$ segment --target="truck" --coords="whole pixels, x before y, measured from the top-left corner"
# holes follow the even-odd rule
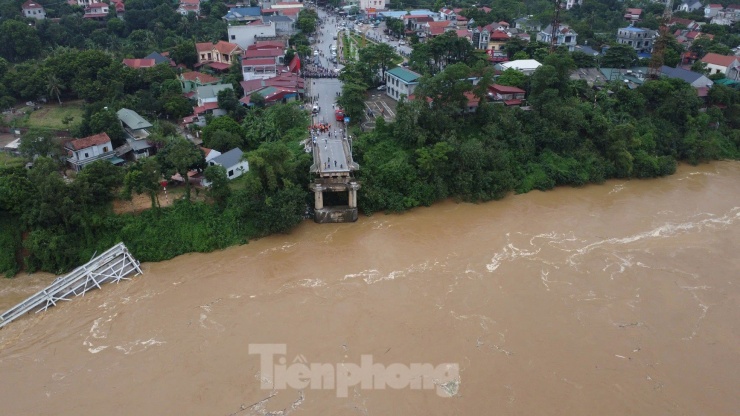
[[[338,121],[342,122],[344,121],[345,115],[342,109],[338,108],[335,111],[335,120]]]

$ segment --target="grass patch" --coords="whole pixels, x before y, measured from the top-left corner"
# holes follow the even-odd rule
[[[9,168],[21,166],[25,164],[23,158],[17,157],[0,151],[0,168]]]
[[[74,118],[70,124],[81,121],[83,114],[83,101],[72,101],[70,102],[64,102],[61,106],[57,103],[51,103],[44,105],[41,109],[31,112],[27,123],[27,127],[36,127],[60,130],[65,130],[69,128],[69,125],[66,125],[62,122],[66,116]]]

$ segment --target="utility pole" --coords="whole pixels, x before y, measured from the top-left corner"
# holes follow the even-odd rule
[[[668,39],[668,25],[672,16],[672,8],[673,0],[667,0],[663,14],[658,36],[655,41],[651,58],[648,75],[650,79],[657,79],[660,75],[662,66],[664,65],[664,54]]]

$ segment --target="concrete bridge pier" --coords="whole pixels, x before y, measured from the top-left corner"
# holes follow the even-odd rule
[[[319,210],[323,209],[324,205],[323,204],[323,195],[324,187],[320,184],[315,184],[311,187],[314,192],[315,198],[315,210]]]

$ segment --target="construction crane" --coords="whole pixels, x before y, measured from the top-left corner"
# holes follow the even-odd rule
[[[664,64],[664,55],[668,40],[669,33],[668,26],[672,16],[672,8],[673,0],[666,0],[665,8],[663,13],[661,25],[659,29],[659,34],[654,44],[653,51],[650,62],[648,75],[650,79],[657,79],[661,73],[661,69]]]
[[[550,49],[550,53],[554,52],[557,47],[557,42],[559,31],[560,22],[559,19],[559,14],[562,6],[560,0],[554,0],[555,12],[552,23],[551,42]]]

